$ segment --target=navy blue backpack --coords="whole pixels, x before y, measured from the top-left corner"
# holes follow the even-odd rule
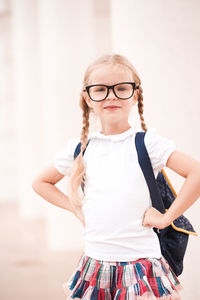
[[[159,239],[162,254],[167,261],[174,272],[177,276],[181,274],[183,270],[183,261],[188,242],[189,235],[198,236],[188,219],[183,215],[174,220],[169,226],[162,229],[153,228],[157,235]],[[138,161],[144,175],[149,191],[152,203],[152,206],[162,213],[165,213],[175,199],[177,195],[166,174],[163,168],[158,174],[156,179],[155,177],[151,163],[144,141],[144,137],[146,132],[141,131],[136,133],[135,142],[137,152],[138,156]],[[74,160],[80,152],[81,146],[81,141],[76,147],[74,154]],[[82,190],[84,190],[84,183],[81,183]],[[83,154],[84,155],[86,149],[84,149]],[[90,141],[89,138],[87,145]]]

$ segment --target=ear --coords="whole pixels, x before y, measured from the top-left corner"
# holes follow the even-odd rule
[[[88,96],[85,92],[85,94],[83,96],[88,106],[88,107],[92,109],[91,101],[92,101]]]
[[[132,104],[135,105],[138,100],[138,91],[137,88],[134,92],[132,99]]]

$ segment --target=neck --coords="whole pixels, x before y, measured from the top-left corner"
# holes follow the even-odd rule
[[[131,128],[130,124],[126,124],[128,125],[119,126],[115,125],[106,126],[102,126],[102,128],[100,132],[101,133],[105,135],[109,135],[118,134],[122,133],[126,131],[130,128]]]

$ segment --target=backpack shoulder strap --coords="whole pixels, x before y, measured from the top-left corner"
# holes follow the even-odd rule
[[[74,159],[79,155],[81,148],[81,142],[79,142],[76,147],[74,153]],[[84,155],[86,149],[90,141],[90,139],[89,139],[85,149],[84,148],[83,155]],[[82,182],[81,185],[82,190],[84,193],[84,182]]]
[[[154,207],[162,213],[165,213],[165,208],[158,188],[153,170],[149,156],[144,142],[144,139],[146,132],[140,131],[142,132],[137,132],[135,138],[135,143],[138,157],[138,161],[141,168],[147,184],[149,190],[152,203],[153,208]]]
[[[74,153],[74,159],[79,155],[81,148],[81,142],[79,142],[76,147]],[[90,139],[89,139],[85,149],[84,148],[83,155],[84,155],[86,149],[90,141]]]

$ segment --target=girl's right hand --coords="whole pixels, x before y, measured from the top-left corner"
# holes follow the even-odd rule
[[[82,210],[82,208],[80,207],[78,207],[74,209],[74,214],[80,221],[83,225],[85,228],[85,221],[84,216]]]

